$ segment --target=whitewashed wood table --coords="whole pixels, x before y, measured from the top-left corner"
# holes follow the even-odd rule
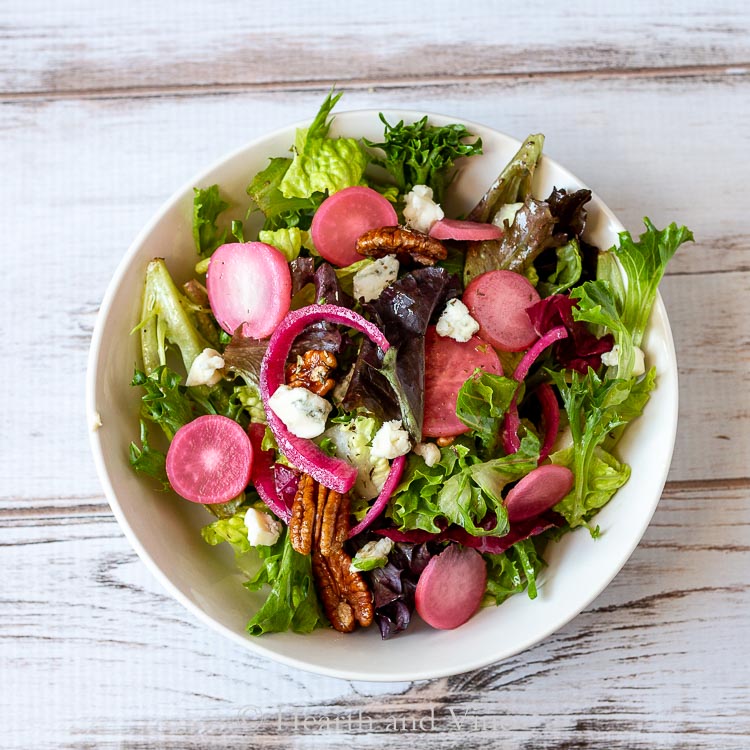
[[[490,747],[561,750],[565,748],[750,748],[750,587],[750,364],[750,228],[747,185],[750,174],[750,7],[743,0],[665,2],[455,3],[415,1],[390,10],[357,0],[317,8],[288,0],[266,3],[130,2],[128,11],[95,1],[0,1],[0,215],[2,219],[2,427],[0,521],[0,746],[11,748],[126,747]],[[345,90],[344,108],[406,106],[480,121],[518,137],[540,130],[547,135],[546,151],[594,187],[633,232],[646,212],[659,225],[672,220],[690,225],[698,241],[673,261],[662,288],[676,340],[681,378],[680,430],[668,483],[651,527],[620,575],[586,612],[540,645],[500,664],[453,678],[405,684],[354,683],[302,673],[251,655],[201,625],[164,593],[127,544],[104,499],[89,454],[82,399],[86,354],[97,308],[111,274],[134,235],[170,193],[200,167],[268,130],[309,116],[333,82]]]

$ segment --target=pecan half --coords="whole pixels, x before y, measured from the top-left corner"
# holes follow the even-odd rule
[[[300,479],[291,510],[291,516],[289,522],[289,528],[291,545],[298,553],[306,555],[311,553],[316,510],[317,484],[309,474],[303,474]]]
[[[447,251],[443,243],[426,234],[398,226],[376,228],[365,233],[357,240],[356,249],[359,254],[369,257],[379,258],[389,255],[396,255],[400,262],[410,259],[423,265],[432,266],[438,260],[444,260],[447,256]]]
[[[316,550],[312,555],[312,568],[315,579],[316,588],[326,614],[334,629],[340,632],[353,632],[356,623],[355,614],[353,608],[347,599],[333,572],[329,566],[329,560]]]
[[[328,375],[337,367],[337,361],[335,355],[323,350],[312,349],[297,357],[296,363],[287,364],[285,372],[287,385],[291,387],[304,387],[322,397],[334,388],[336,382]]]
[[[351,559],[344,549],[344,544],[348,536],[350,505],[348,493],[341,494],[318,483],[310,475],[304,474],[301,479],[293,502],[289,527],[292,546],[299,553],[312,555],[312,565],[316,588],[327,616],[333,627],[340,632],[351,632],[357,624],[368,626],[372,623],[374,615],[372,596],[364,579],[359,572],[350,570]]]

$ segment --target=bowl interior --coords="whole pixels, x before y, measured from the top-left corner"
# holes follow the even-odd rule
[[[138,436],[139,393],[128,385],[139,356],[139,339],[129,333],[138,321],[145,267],[153,257],[163,257],[178,283],[190,278],[196,260],[191,231],[192,187],[218,183],[233,202],[235,218],[242,218],[247,207],[246,183],[273,156],[286,155],[295,135],[293,125],[252,143],[223,159],[176,192],[135,240],[117,270],[104,299],[92,341],[87,384],[87,405],[90,421],[98,411],[103,426],[90,435],[98,472],[116,517],[135,550],[168,591],[204,622],[251,650],[290,665],[325,674],[352,679],[405,681],[455,674],[484,666],[526,649],[566,623],[590,603],[615,576],[638,543],[654,511],[665,482],[675,438],[677,414],[677,380],[675,356],[668,320],[661,299],[657,299],[644,346],[649,364],[657,366],[658,383],[643,416],[628,429],[617,453],[633,467],[631,479],[597,517],[602,536],[594,541],[585,529],[570,534],[549,548],[538,599],[531,601],[524,595],[512,597],[500,607],[483,609],[463,627],[452,631],[433,630],[415,618],[415,627],[393,640],[382,642],[375,627],[346,636],[324,628],[304,637],[289,633],[253,638],[245,634],[245,625],[263,598],[242,588],[243,576],[235,567],[231,550],[210,547],[202,541],[199,529],[211,520],[205,510],[168,493],[156,492],[151,482],[134,474],[128,464],[128,444]],[[519,141],[480,125],[467,123],[471,131],[483,137],[484,155],[467,161],[452,188],[448,216],[468,211],[519,146]],[[587,238],[599,247],[611,247],[622,227],[608,208],[595,195],[590,205]],[[383,131],[375,110],[337,114],[331,133],[379,140]],[[534,193],[542,199],[554,186],[569,188],[585,187],[574,176],[545,156],[535,174]],[[390,121],[419,119],[423,113],[397,110],[384,112]],[[437,114],[430,119],[438,125],[456,120]]]

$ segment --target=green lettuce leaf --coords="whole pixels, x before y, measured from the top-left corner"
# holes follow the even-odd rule
[[[465,439],[460,438],[448,447],[441,448],[441,458],[434,466],[428,467],[423,458],[413,453],[409,453],[406,467],[400,483],[393,494],[385,514],[391,518],[396,526],[404,530],[419,529],[433,533],[439,533],[443,527],[437,523],[444,517],[438,505],[437,497],[446,480],[455,473],[465,471],[471,465],[473,450]]]
[[[227,234],[227,228],[220,229],[217,224],[217,220],[220,214],[229,207],[228,203],[221,198],[218,185],[215,184],[205,189],[194,188],[193,215],[193,237],[197,252],[203,258],[207,258],[220,246],[226,242]]]
[[[643,219],[647,230],[635,242],[629,232],[620,232],[618,245],[609,250],[619,261],[624,272],[624,280],[618,264],[608,261],[599,261],[597,271],[610,285],[610,295],[615,302],[623,327],[628,333],[626,346],[621,346],[617,377],[629,377],[633,370],[635,347],[641,344],[661,279],[667,264],[681,245],[694,239],[692,232],[684,226],[678,227],[674,222],[662,230],[657,230],[647,217]]]
[[[144,390],[141,399],[141,417],[160,426],[167,438],[171,441],[177,431],[195,417],[194,408],[194,402],[188,394],[188,390],[184,387],[180,387],[181,376],[165,366],[158,368],[149,375],[137,369],[131,382],[132,386],[140,387]]]
[[[473,430],[475,435],[481,442],[488,454],[494,453],[501,439],[502,420],[520,384],[515,380],[477,370],[462,386],[457,396],[456,413],[461,421]]]
[[[524,201],[530,193],[534,172],[542,153],[544,138],[543,134],[532,134],[527,137],[517,152],[503,169],[498,177],[470,213],[468,219],[473,221],[488,222],[506,205]]]
[[[139,448],[135,442],[131,442],[129,448],[129,463],[136,472],[150,477],[159,482],[164,490],[170,489],[170,484],[167,477],[165,467],[166,459],[165,454],[151,447],[149,442],[148,429],[146,422],[140,419],[140,439],[141,447]]]
[[[283,195],[280,189],[281,182],[292,163],[293,159],[278,157],[270,159],[269,165],[252,179],[246,190],[251,200],[248,216],[253,210],[260,210],[265,216],[264,230],[272,231],[283,228],[297,227],[308,230],[314,212],[326,196],[322,193],[305,198],[288,198]]]
[[[196,321],[196,313],[199,307],[192,303],[175,285],[163,259],[157,258],[148,263],[142,305],[141,320],[134,330],[141,333],[141,349],[144,371],[149,374],[159,367],[166,364],[167,344],[175,345],[180,353],[187,373],[195,358],[210,344],[200,333]]]
[[[694,240],[693,233],[684,226],[678,227],[674,222],[662,230],[657,230],[647,216],[644,221],[647,231],[640,236],[636,243],[627,231],[619,234],[619,245],[612,249],[623,267],[627,281],[622,316],[625,326],[632,331],[635,345],[639,345],[643,337],[659,284],[668,262],[682,243]]]
[[[482,603],[483,607],[492,604],[498,605],[513,594],[520,593],[528,588],[528,597],[534,599],[537,595],[536,578],[545,564],[538,552],[534,543],[530,538],[517,543],[504,553],[500,554],[484,554],[487,567],[487,581],[485,594]]]
[[[575,489],[559,502],[553,509],[568,520],[580,518],[587,520],[609,501],[616,491],[628,481],[631,471],[628,465],[620,462],[611,454],[598,445],[594,450],[588,465],[588,473],[580,499],[576,494]],[[575,447],[569,447],[550,456],[551,462],[575,470]]]
[[[223,542],[229,543],[234,550],[236,555],[241,555],[250,551],[251,546],[248,540],[247,529],[244,522],[245,508],[228,518],[221,518],[202,528],[201,535],[208,544],[215,546]]]
[[[561,394],[568,418],[573,440],[571,468],[575,476],[573,491],[554,508],[561,513],[572,528],[582,525],[591,517],[591,503],[589,497],[599,464],[596,459],[602,457],[595,451],[613,430],[626,423],[626,419],[633,411],[632,402],[627,402],[636,380],[600,379],[590,367],[586,376],[582,376],[576,372],[565,373],[549,372]],[[566,382],[566,375],[570,376],[570,382]]]
[[[300,554],[293,549],[287,527],[275,545],[268,547],[257,547],[263,563],[259,573],[244,584],[250,591],[257,591],[267,584],[271,587],[265,602],[246,626],[251,635],[257,636],[267,633],[291,630],[298,633],[308,633],[326,622],[319,605],[314,586],[310,556]]]
[[[295,139],[294,149],[295,155],[279,184],[279,189],[285,198],[296,198],[307,199],[318,193],[334,193],[344,188],[359,185],[362,181],[368,158],[357,141],[351,138],[328,138],[330,123],[327,119],[331,111],[342,95],[330,93],[327,97],[309,128],[298,130]]]
[[[535,169],[542,153],[544,137],[541,133],[528,136],[518,151],[503,169],[498,177],[470,213],[468,219],[473,221],[486,222],[494,220],[497,214],[502,215],[504,206],[524,201],[531,196],[531,186]],[[486,272],[499,268],[498,257],[500,241],[470,242],[466,254],[463,279],[465,285],[469,284],[472,279]]]
[[[565,291],[578,282],[582,273],[582,259],[578,240],[574,238],[556,249],[557,262],[555,271],[548,276],[547,280],[539,283],[537,289],[541,296],[545,297]]]
[[[366,500],[374,498],[378,495],[390,470],[388,459],[372,457],[370,445],[381,423],[372,417],[364,416],[357,416],[344,423],[336,423],[324,431],[319,442],[328,441],[333,448],[333,454],[354,466],[359,473],[353,488],[355,494]]]
[[[261,230],[259,233],[259,241],[265,243],[269,244],[278,249],[285,257],[288,263],[298,257],[303,247],[308,248],[312,247],[308,232],[302,230],[296,227],[285,227],[275,230]]]
[[[471,534],[477,536],[504,536],[509,528],[506,509],[503,503],[502,492],[506,485],[523,477],[537,466],[539,451],[539,440],[530,432],[522,439],[520,448],[515,454],[473,464],[448,479],[443,486],[437,496],[437,507],[449,521],[462,527]],[[480,525],[489,513],[493,513],[497,519],[495,525],[489,528]]]
[[[608,370],[608,375],[624,379],[630,378],[634,368],[636,346],[632,332],[625,324],[620,315],[615,300],[608,282],[604,280],[586,282],[570,291],[570,297],[578,300],[577,306],[573,308],[573,318],[577,321],[584,321],[610,332],[614,335],[616,344],[619,348],[619,360],[617,365]]]

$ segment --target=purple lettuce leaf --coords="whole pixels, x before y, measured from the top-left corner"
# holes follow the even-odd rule
[[[414,596],[418,579],[435,551],[425,544],[396,543],[390,553],[388,563],[383,567],[365,573],[370,588],[373,593],[375,612],[375,619],[380,629],[382,638],[387,639],[408,628],[414,609]]]
[[[384,361],[379,350],[367,342],[362,344],[343,404],[348,411],[364,406],[382,419],[393,419],[399,416],[415,441],[421,440],[424,411],[424,367],[425,333],[432,319],[441,311],[446,301],[459,295],[460,283],[456,276],[439,267],[415,269],[384,289],[379,298],[363,306],[369,317],[385,334],[392,347]]]
[[[353,299],[342,289],[332,266],[324,261],[313,273],[311,269],[311,258],[297,258],[292,264],[293,292],[298,283],[300,289],[307,283],[314,283],[316,304],[330,304],[349,308],[353,307]],[[297,337],[291,350],[293,355],[301,355],[312,348],[336,353],[340,352],[349,341],[347,334],[341,332],[336,325],[326,321],[319,321],[309,326]]]
[[[563,368],[573,370],[585,375],[590,367],[597,371],[601,365],[601,355],[611,350],[614,344],[614,338],[611,333],[598,338],[591,332],[585,322],[574,321],[572,311],[577,301],[566,294],[555,294],[543,299],[526,309],[536,333],[541,336],[557,326],[564,326],[568,331],[568,337],[556,342],[551,349],[553,357]]]

